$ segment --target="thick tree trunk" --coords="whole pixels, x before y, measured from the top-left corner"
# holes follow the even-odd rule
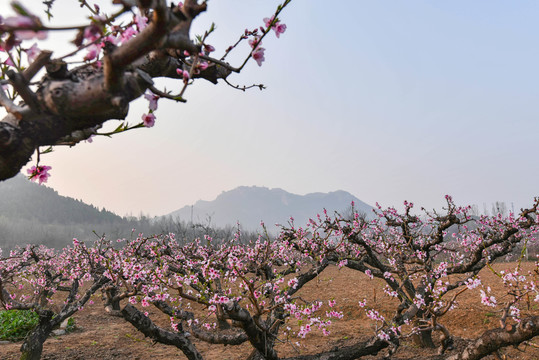
[[[104,306],[106,311],[113,316],[117,316],[122,317],[121,310],[119,293],[118,289],[114,286],[110,286],[103,289],[102,288],[103,294]]]
[[[413,336],[413,340],[414,344],[420,347],[425,348],[433,348],[436,346],[435,345],[432,338],[432,330],[424,330]]]
[[[21,347],[21,360],[40,360],[43,349],[43,344],[47,339],[53,329],[51,321],[53,315],[54,315],[52,311],[45,311],[40,314],[39,323],[35,329],[28,335]]]
[[[274,346],[273,334],[265,332],[256,324],[254,319],[247,310],[243,309],[237,302],[231,301],[224,305],[223,304],[223,309],[226,315],[231,319],[237,321],[245,332],[252,346],[262,355],[264,359],[271,360],[278,360],[279,358],[273,346]]]

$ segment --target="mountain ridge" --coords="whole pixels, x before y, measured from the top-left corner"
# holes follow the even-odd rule
[[[372,207],[351,194],[343,190],[332,191],[327,193],[317,192],[300,195],[291,193],[279,188],[272,188],[257,186],[240,186],[228,191],[224,191],[213,200],[199,200],[191,205],[187,205],[164,216],[182,220],[202,223],[207,222],[219,227],[238,223],[245,229],[254,230],[259,228],[262,221],[268,226],[287,223],[290,217],[294,218],[296,224],[303,225],[310,219],[325,209],[331,212],[335,211],[342,212],[349,211],[352,201],[355,203],[355,210],[370,214]]]
[[[182,207],[171,214],[151,219],[145,216],[136,217],[122,217],[111,211],[87,204],[80,200],[61,195],[54,189],[28,181],[22,174],[12,179],[0,182],[0,248],[11,248],[29,243],[46,245],[59,248],[70,244],[74,237],[84,241],[92,241],[96,239],[96,234],[104,234],[113,239],[123,238],[131,236],[132,229],[145,234],[168,232],[182,233],[186,240],[200,235],[197,229],[200,224],[216,229],[235,227],[238,221],[244,231],[256,233],[261,230],[260,222],[264,221],[269,231],[273,232],[275,223],[286,224],[292,216],[298,226],[304,226],[310,217],[314,217],[325,208],[329,211],[340,211],[344,215],[349,209],[351,201],[355,202],[357,210],[369,213],[372,208],[349,193],[342,190],[333,191],[328,193],[318,192],[302,195],[290,193],[280,188],[242,186],[223,192],[212,201],[200,200],[194,204]]]
[[[13,178],[0,183],[0,216],[8,217],[29,218],[40,222],[70,224],[68,223],[91,222],[98,223],[116,221],[120,221],[122,217],[114,213],[103,208],[101,210],[93,205],[87,204],[80,200],[61,195],[54,189],[28,181],[23,175],[20,174]]]

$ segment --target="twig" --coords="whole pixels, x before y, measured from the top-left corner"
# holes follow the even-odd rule
[[[21,112],[23,111],[23,108],[14,104],[7,96],[2,86],[0,86],[0,105],[4,107],[8,113],[10,113],[14,115],[18,120],[21,120],[22,118]]]
[[[39,113],[40,106],[36,96],[27,85],[25,77],[20,73],[16,72],[13,70],[8,70],[6,74],[9,78],[12,85],[16,91],[17,91],[24,101],[34,112]]]
[[[199,58],[222,66],[231,71],[238,73],[241,71],[241,68],[236,68],[229,64],[221,60],[216,59],[208,56],[207,55],[199,54]]]
[[[226,78],[222,79],[231,87],[238,90],[244,91],[244,92],[249,89],[258,87],[261,90],[263,90],[267,88],[262,84],[254,84],[250,86],[245,86],[245,85],[242,87],[238,85],[234,85],[229,82]]]
[[[39,54],[23,73],[24,79],[25,77],[26,82],[30,82],[33,77],[42,69],[50,60],[52,53],[51,51],[44,50],[39,53]]]
[[[243,63],[238,69],[240,72],[252,56],[253,53],[258,47],[261,43],[262,39],[269,33],[272,27],[273,23],[271,23],[267,28],[262,35],[258,40],[256,45],[251,51]],[[275,23],[276,19],[277,21],[278,16],[283,9],[289,4],[291,0],[285,0],[285,2],[281,5],[280,5],[275,13],[273,18]]]
[[[161,97],[171,99],[180,102],[184,103],[187,101],[181,97],[179,93],[178,95],[173,95],[162,91],[156,88],[155,86],[151,85],[147,88],[151,91],[156,95],[157,95]]]

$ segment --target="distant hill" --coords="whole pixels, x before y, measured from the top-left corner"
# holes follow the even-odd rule
[[[165,216],[167,216],[185,221],[189,221],[205,223],[211,218],[211,224],[220,227],[240,223],[243,228],[250,230],[259,229],[262,220],[270,230],[274,230],[274,223],[286,224],[292,216],[296,225],[303,226],[311,218],[322,212],[325,207],[329,212],[338,211],[343,214],[350,210],[351,202],[354,201],[356,210],[367,214],[371,213],[372,207],[345,191],[336,191],[328,193],[314,193],[303,195],[297,195],[278,188],[271,189],[263,187],[253,187],[243,186],[224,192],[212,201],[197,201],[193,206],[186,206]]]
[[[116,221],[121,221],[122,217],[104,209],[99,209],[91,205],[86,204],[80,200],[76,200],[72,198],[59,195],[58,192],[51,188],[31,182],[22,175],[19,175],[11,179],[0,182],[0,216],[11,218],[23,218],[45,223],[70,224],[83,223],[110,223]]]
[[[112,229],[128,228],[129,224],[125,219],[109,211],[86,204],[81,201],[60,195],[53,189],[31,182],[21,174],[11,179],[0,182],[0,247],[7,248],[28,243],[41,243],[53,246],[60,247],[70,243],[73,237],[83,237],[87,239],[96,238],[92,231],[112,233]]]
[[[147,217],[133,218],[123,218],[105,209],[101,209],[72,198],[59,195],[56,190],[31,182],[22,175],[0,182],[0,248],[7,250],[19,245],[31,244],[42,244],[58,248],[71,244],[73,237],[86,241],[92,241],[97,238],[93,231],[113,239],[131,237],[132,228],[147,235],[161,233],[176,232],[177,238],[189,241],[202,235],[203,229],[196,224],[210,225],[213,229],[222,228],[224,234],[239,221],[245,231],[256,231],[260,229],[260,221],[264,221],[270,231],[275,230],[274,223],[286,224],[292,215],[297,225],[305,225],[309,218],[315,216],[325,208],[331,212],[336,210],[344,214],[349,211],[351,202],[355,202],[356,210],[370,214],[371,207],[345,191],[337,191],[329,193],[313,193],[302,196],[289,193],[281,189],[271,189],[260,187],[240,187],[230,191],[224,192],[213,201],[198,201],[192,206],[186,206],[166,216],[151,220]],[[216,236],[220,231],[213,231]],[[195,224],[189,224],[192,219]]]

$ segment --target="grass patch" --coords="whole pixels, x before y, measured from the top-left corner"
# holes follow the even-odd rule
[[[65,333],[70,333],[76,330],[76,326],[74,318],[70,317],[67,321],[67,325],[65,331],[67,332]]]
[[[0,312],[0,340],[16,341],[24,339],[29,332],[33,330],[39,321],[39,317],[35,312],[28,310],[8,310]]]

